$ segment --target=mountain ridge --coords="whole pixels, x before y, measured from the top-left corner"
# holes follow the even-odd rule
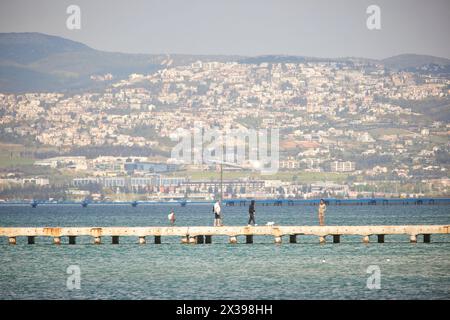
[[[355,61],[363,61],[369,63],[379,63],[390,69],[416,69],[431,64],[439,66],[450,66],[450,59],[426,55],[408,54],[403,54],[380,60],[353,57],[333,58],[323,58],[289,55],[265,55],[250,57],[231,55],[145,54],[111,52],[98,50],[79,42],[57,36],[34,32],[27,32],[23,33],[0,33],[0,92],[60,91],[77,90],[87,88],[93,85],[90,75],[112,73],[117,80],[126,77],[131,73],[149,73],[166,67],[169,59],[172,66],[188,64],[198,60],[227,62],[234,61],[241,63],[282,62],[309,62],[332,61],[340,62]]]

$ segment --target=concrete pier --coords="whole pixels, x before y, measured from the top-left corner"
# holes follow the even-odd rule
[[[340,243],[340,235],[333,235],[333,243]]]
[[[112,236],[112,244],[119,244],[119,236]]]
[[[0,227],[0,237],[8,237],[9,244],[16,244],[16,237],[27,237],[29,245],[35,243],[35,237],[52,237],[55,244],[61,244],[61,237],[69,237],[69,244],[75,244],[76,236],[92,236],[94,244],[101,244],[101,236],[112,237],[112,243],[119,244],[119,237],[133,236],[139,238],[139,243],[144,244],[146,236],[154,236],[154,244],[160,244],[162,237],[171,236],[181,237],[181,242],[195,244],[212,243],[212,236],[229,236],[229,243],[237,243],[237,236],[246,236],[246,243],[253,243],[254,236],[274,236],[274,242],[280,244],[283,236],[289,236],[289,243],[296,243],[299,236],[318,236],[320,244],[326,243],[326,236],[333,236],[333,243],[340,243],[348,235],[362,236],[362,243],[369,243],[370,235],[376,235],[379,243],[384,243],[385,235],[404,235],[408,237],[411,243],[417,243],[417,236],[423,236],[423,242],[430,243],[432,234],[449,234],[450,225],[392,225],[388,226],[228,226],[216,227],[202,226],[180,227],[163,227],[159,226],[143,227],[23,227]]]
[[[370,240],[368,235],[364,235],[362,239],[363,243],[367,244],[371,241]]]
[[[67,237],[69,238],[69,244],[73,245],[76,244],[76,236],[71,236]]]
[[[202,235],[198,235],[196,238],[196,243],[199,244],[203,244],[204,242],[204,236]]]
[[[276,244],[281,244],[282,242],[282,237],[280,236],[275,236],[274,241]]]
[[[193,236],[191,237],[189,237],[188,240],[189,244],[196,244],[197,242],[197,237]]]

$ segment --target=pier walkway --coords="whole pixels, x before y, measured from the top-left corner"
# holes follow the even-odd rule
[[[304,235],[317,236],[320,243],[325,243],[327,237],[332,238],[332,243],[339,243],[342,236],[361,236],[361,242],[370,243],[370,236],[377,236],[377,243],[383,243],[387,235],[407,235],[411,243],[416,243],[419,236],[423,236],[423,242],[430,243],[432,234],[449,234],[450,225],[397,225],[345,226],[278,226],[224,226],[220,227],[196,226],[165,227],[161,226],[143,227],[15,227],[0,227],[0,237],[8,237],[9,244],[17,244],[17,237],[27,237],[27,244],[35,244],[35,237],[52,237],[55,244],[61,244],[61,238],[67,238],[69,244],[76,244],[76,236],[92,236],[94,244],[102,244],[102,238],[108,237],[112,244],[119,244],[119,237],[136,237],[139,244],[145,244],[148,237],[153,237],[155,244],[161,244],[161,237],[174,236],[180,237],[182,243],[190,243],[195,244],[212,243],[212,236],[229,236],[229,243],[238,243],[238,236],[245,236],[245,243],[253,243],[253,236],[272,236],[277,244],[282,243],[283,237],[289,238],[289,243],[296,243],[298,237]]]

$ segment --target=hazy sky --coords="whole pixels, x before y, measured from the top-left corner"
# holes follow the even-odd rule
[[[233,54],[246,55],[281,54],[327,57],[355,56],[373,58],[382,58],[403,53],[427,54],[450,58],[450,0],[327,0],[299,1],[277,0],[175,0],[155,1],[133,0],[116,1],[108,0],[28,0],[0,0],[0,32],[39,32],[61,36],[81,42],[99,50],[141,53]],[[81,30],[67,30],[66,25],[66,7],[76,3],[81,9]],[[366,7],[376,3],[381,9],[381,30],[369,30],[366,26]]]

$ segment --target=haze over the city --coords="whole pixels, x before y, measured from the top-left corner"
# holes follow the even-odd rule
[[[95,2],[41,1],[2,2],[0,18],[0,201],[25,201],[40,199],[44,201],[157,201],[233,199],[315,199],[333,197],[342,199],[443,197],[449,197],[450,73],[450,47],[447,40],[449,4],[442,1],[423,3],[416,1],[349,1],[244,1]],[[214,134],[214,141],[233,141],[224,157],[209,144]],[[271,130],[270,158],[261,146],[262,134]],[[237,130],[240,139],[226,137]],[[226,160],[225,168],[216,162]]]
[[[448,41],[450,2],[446,0],[420,1],[351,0],[345,1],[208,1],[204,0],[184,1],[177,0],[163,1],[84,1],[20,1],[3,1],[0,5],[0,32],[39,32],[60,36],[82,42],[98,50],[138,53],[228,54],[247,55],[281,54],[323,57],[340,57],[353,56],[379,59],[405,53],[425,54],[450,58],[450,45]],[[67,7],[74,4],[81,8],[81,30],[70,30],[66,27]],[[367,16],[366,10],[369,5],[378,5],[381,10],[381,30],[369,30],[366,25]]]

